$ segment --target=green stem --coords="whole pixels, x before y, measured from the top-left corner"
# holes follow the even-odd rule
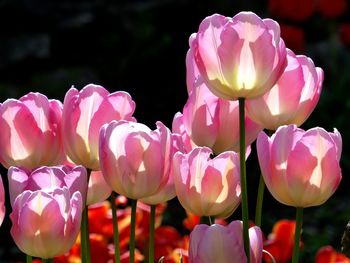
[[[89,263],[91,262],[90,255],[90,245],[89,234],[88,215],[88,206],[85,206],[85,207],[82,214],[81,229],[81,255],[82,263]],[[87,182],[89,182],[91,171],[90,169],[87,169]]]
[[[208,220],[210,225],[214,224],[213,223],[213,221],[211,217],[212,216],[208,216]]]
[[[296,213],[296,223],[294,239],[294,245],[293,252],[292,263],[298,263],[299,257],[300,243],[300,239],[302,227],[303,213],[303,208],[298,207]]]
[[[51,259],[46,259],[42,258],[41,262],[44,263],[50,263],[54,261]]]
[[[264,193],[265,185],[264,180],[262,174],[260,176],[259,182],[257,199],[255,217],[255,222],[256,226],[261,227],[262,210],[263,204]]]
[[[120,263],[120,252],[119,239],[119,235],[117,218],[117,214],[116,207],[115,203],[116,195],[114,191],[112,191],[111,196],[111,206],[112,212],[113,230],[114,245],[115,257],[115,263]]]
[[[247,184],[246,174],[245,151],[246,151],[245,142],[245,98],[239,98],[239,110],[240,144],[240,179],[241,187],[242,205],[241,203],[242,209],[243,233],[244,247],[247,258],[247,262],[250,263],[250,253],[249,230],[249,218],[248,207]]]
[[[131,200],[131,216],[130,235],[130,241],[129,245],[130,259],[129,263],[134,263],[135,253],[135,232],[136,218],[136,214],[137,200]]]
[[[151,205],[150,208],[150,226],[149,243],[149,263],[153,263],[154,261],[154,241],[155,223],[155,215],[156,205]]]
[[[28,255],[26,255],[26,263],[32,263],[32,256]]]

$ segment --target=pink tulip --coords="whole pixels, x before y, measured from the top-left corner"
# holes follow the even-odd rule
[[[185,128],[183,121],[183,114],[179,112],[177,112],[174,117],[173,119],[172,126],[172,132],[176,146],[177,150],[182,152],[185,153],[189,152],[196,146],[189,136]]]
[[[302,125],[314,109],[319,99],[322,87],[323,77],[323,69],[314,66],[313,62],[310,58],[303,56],[296,56],[291,50],[287,50],[288,65],[281,77],[273,88],[262,96],[253,100],[247,100],[246,107],[249,117],[267,129],[275,130],[280,126],[288,124],[295,124],[298,126]]]
[[[46,259],[62,255],[67,252],[73,245],[78,235],[80,227],[82,210],[83,205],[81,195],[79,191],[71,193],[67,187],[61,188],[53,188],[34,191],[26,190],[17,197],[13,205],[13,210],[10,216],[12,223],[11,234],[16,244],[21,251],[29,255]]]
[[[112,190],[105,180],[103,176],[101,171],[91,171],[89,178],[87,193],[86,206],[92,205],[101,202],[105,201],[111,194]],[[76,165],[67,159],[64,164],[66,166],[71,168],[69,169],[73,169]]]
[[[208,87],[213,93],[222,98],[233,100],[240,98],[255,98],[261,96],[272,88],[283,72],[287,64],[285,46],[283,41],[280,37],[280,29],[278,24],[274,21],[270,19],[262,19],[252,12],[240,12],[232,18],[216,14],[208,17],[203,20],[199,27],[198,33],[190,37],[190,48],[196,62],[199,71]],[[187,80],[191,79],[188,75]]]
[[[82,199],[84,205],[86,201],[87,185],[87,174],[86,169],[82,166],[77,166],[73,168],[66,166],[57,166],[55,167],[41,167],[31,172],[25,169],[20,168],[16,167],[10,167],[8,171],[9,188],[11,204],[13,207],[16,197],[26,190],[35,191],[47,189],[48,190],[55,188],[67,187],[72,194],[78,191],[80,192]]]
[[[177,152],[174,157],[173,164],[173,170],[176,193],[181,205],[187,210],[199,216],[213,216],[223,218],[230,216],[238,206],[241,200],[240,196],[241,192],[239,170],[239,156],[234,152],[225,152],[220,154],[213,159],[209,158],[213,151],[206,147],[197,147],[187,154]]]
[[[131,199],[139,199],[148,197],[154,194],[166,185],[168,181],[171,157],[173,152],[172,147],[172,140],[170,130],[164,126],[161,122],[157,122],[157,129],[153,131],[143,124],[139,123],[124,121],[114,121],[103,126],[100,133],[100,141],[99,152],[101,169],[106,181],[114,191]]]
[[[0,129],[2,133],[0,137],[0,162],[7,168],[14,166],[24,167],[28,169],[34,169],[41,166],[48,165],[53,165],[60,164],[64,158],[61,134],[61,126],[62,106],[61,102],[54,100],[48,100],[47,97],[39,93],[33,93],[31,92],[18,100],[12,99],[6,100],[0,107]]]
[[[103,175],[101,171],[92,171],[90,175],[88,186],[87,200],[86,203],[88,205],[97,204],[97,203],[105,201],[111,194],[112,190],[105,180]]]
[[[196,145],[201,146],[206,146],[211,148],[215,154],[230,150],[239,151],[239,108],[238,101],[230,101],[216,97],[203,83],[202,85],[193,88],[191,93],[183,110],[183,121],[186,132]],[[249,117],[245,116],[246,145],[250,145],[256,138],[262,127],[254,122]]]
[[[335,129],[333,133],[328,133],[323,129],[318,127],[305,131],[294,125],[289,125],[278,128],[275,134],[270,138],[262,131],[257,140],[257,148],[259,161],[263,177],[270,192],[279,202],[288,205],[301,208],[320,205],[324,203],[336,190],[341,180],[341,169],[339,165],[341,154],[342,142],[340,133]]]
[[[135,109],[135,103],[127,92],[120,91],[111,94],[101,86],[91,84],[86,86],[80,91],[72,87],[67,93],[64,100],[62,122],[64,147],[67,154],[74,163],[82,165],[92,170],[99,170],[98,147],[98,141],[100,128],[105,124],[113,120],[135,120],[132,116]]]
[[[190,236],[189,253],[189,259],[191,263],[211,263],[215,262],[226,263],[247,263],[247,258],[244,249],[242,234],[243,225],[241,221],[233,221],[227,226],[215,224],[210,226],[202,224],[195,227]],[[263,246],[262,233],[259,227],[252,227],[249,229],[250,249],[250,255],[251,263],[262,263],[262,254]]]
[[[0,177],[0,227],[2,223],[5,216],[6,211],[5,208],[5,193],[3,183],[1,176]]]

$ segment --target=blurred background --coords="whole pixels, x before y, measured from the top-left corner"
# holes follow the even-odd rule
[[[343,174],[343,180],[335,195],[324,206],[305,209],[303,236],[304,246],[303,257],[306,262],[313,262],[318,247],[329,244],[340,250],[340,240],[346,224],[350,218],[350,153],[348,147],[349,143],[350,85],[350,4],[345,0],[257,0],[253,1],[223,0],[128,0],[111,1],[105,0],[58,1],[50,0],[0,0],[0,102],[4,101],[8,98],[19,98],[31,91],[40,92],[52,99],[58,99],[62,101],[67,90],[73,85],[79,90],[89,83],[102,85],[111,92],[121,90],[129,92],[136,103],[135,118],[153,128],[158,119],[170,127],[175,113],[181,111],[187,99],[186,82],[185,56],[188,49],[188,39],[191,33],[196,32],[200,23],[205,17],[214,13],[232,16],[241,11],[251,10],[264,18],[271,17],[280,23],[283,37],[288,47],[298,54],[304,54],[312,58],[316,66],[322,67],[325,72],[325,79],[319,104],[303,128],[321,126],[331,132],[335,126],[343,136],[343,153],[341,163]],[[273,223],[282,218],[294,219],[295,212],[293,208],[280,205],[266,191],[263,218],[263,232],[269,234]],[[11,262],[23,258],[13,244],[9,231],[11,225],[7,214],[0,231],[0,262]],[[254,150],[247,164],[248,169],[250,212],[253,219],[259,170]],[[177,214],[178,210],[169,210],[168,222],[175,224],[183,214]],[[231,218],[240,218],[239,208]],[[6,184],[6,171],[2,168],[1,173]],[[176,200],[170,203],[169,208],[177,206]]]

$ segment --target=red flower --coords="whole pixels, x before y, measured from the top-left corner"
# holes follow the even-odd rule
[[[294,21],[304,21],[311,17],[314,12],[315,7],[314,4],[314,0],[269,0],[268,5],[269,10],[271,14],[277,17],[288,19]]]
[[[304,51],[305,39],[305,34],[302,28],[295,26],[283,24],[280,24],[281,30],[281,36],[285,42],[287,47],[289,48],[296,53],[301,53]]]
[[[347,7],[347,1],[345,0],[319,0],[317,6],[318,11],[325,17],[328,18],[336,18],[340,16],[346,11]]]
[[[285,263],[289,262],[292,257],[292,254],[294,243],[295,221],[287,220],[280,220],[274,225],[272,233],[269,235],[267,240],[265,241],[264,248],[266,250],[274,257],[277,263]],[[271,258],[267,254],[263,254],[264,261],[268,263],[272,262]]]
[[[330,246],[326,246],[321,248],[320,248],[318,252],[317,253],[315,263],[350,263],[350,259],[348,258],[344,255],[336,251]]]

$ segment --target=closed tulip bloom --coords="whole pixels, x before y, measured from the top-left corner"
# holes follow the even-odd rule
[[[215,224],[210,226],[202,224],[196,226],[190,235],[189,258],[191,263],[211,263],[215,262],[226,263],[247,263],[247,258],[245,254],[243,242],[243,237],[242,233],[243,225],[241,221],[234,221],[226,226]],[[263,246],[262,233],[259,227],[254,226],[249,229],[250,249],[250,263],[262,263],[262,254]]]
[[[280,37],[280,29],[278,23],[270,19],[262,19],[252,12],[240,12],[232,18],[215,14],[204,19],[200,25],[197,33],[190,38],[190,48],[192,51],[199,71],[210,90],[219,97],[231,100],[235,100],[239,98],[245,98],[249,99],[261,96],[272,88],[283,72],[287,64],[285,44]]]
[[[247,113],[249,117],[267,129],[272,130],[276,130],[279,126],[291,124],[302,125],[312,112],[316,106],[319,99],[322,88],[323,76],[323,69],[315,67],[313,61],[309,58],[305,56],[297,56],[290,50],[288,50],[288,65],[281,77],[273,88],[261,97],[251,100],[247,100],[246,105]]]
[[[12,222],[11,234],[16,244],[21,251],[31,256],[43,258],[47,259],[62,255],[67,252],[73,245],[78,235],[80,228],[82,209],[83,206],[80,192],[71,193],[67,187],[59,188],[46,189],[34,191],[26,190],[16,198],[10,218]]]
[[[213,159],[209,158],[212,153],[211,149],[204,147],[197,147],[187,154],[177,152],[174,157],[173,164],[173,170],[176,194],[182,206],[190,212],[200,216],[213,216],[223,218],[230,216],[238,206],[241,200],[241,194],[239,170],[239,156],[233,151],[221,153]]]
[[[11,166],[17,166],[24,167],[28,169],[34,169],[41,166],[48,165],[56,165],[61,163],[64,159],[61,133],[62,103],[56,100],[50,100],[45,96],[39,93],[33,93],[31,92],[18,100],[12,99],[7,99],[0,107],[0,129],[2,132],[0,139],[0,161],[7,169]]]
[[[9,191],[11,204],[13,207],[16,197],[26,190],[35,191],[45,189],[49,190],[55,188],[60,188],[67,187],[72,194],[77,191],[79,191],[81,195],[83,203],[84,205],[86,200],[87,186],[87,174],[86,169],[82,166],[77,166],[73,168],[67,166],[45,167],[41,167],[31,172],[25,169],[20,168],[16,167],[10,167],[8,171]]]
[[[239,108],[238,101],[230,101],[223,99],[217,97],[203,84],[192,90],[184,107],[183,112],[183,121],[186,132],[196,145],[201,146],[206,146],[212,149],[215,154],[230,150],[235,151],[239,151]],[[245,118],[245,131],[246,145],[250,145],[257,137],[258,133],[262,130],[261,126],[254,122],[247,116]]]
[[[6,211],[5,208],[5,193],[3,183],[1,176],[0,177],[0,227],[2,223],[5,216]]]
[[[170,130],[164,126],[161,122],[157,122],[157,129],[153,131],[144,124],[125,121],[114,121],[103,126],[100,133],[100,141],[99,152],[101,169],[106,181],[114,191],[131,199],[139,199],[148,197],[154,194],[167,184],[168,180],[173,145]]]
[[[305,131],[294,125],[289,125],[278,128],[275,134],[270,138],[263,132],[260,133],[257,140],[257,149],[259,161],[263,177],[268,189],[275,199],[284,204],[300,208],[321,205],[335,192],[342,178],[339,163],[341,155],[342,146],[342,142],[340,133],[335,128],[334,133],[329,133],[322,128],[315,128]]]
[[[127,92],[119,91],[111,94],[101,86],[89,84],[80,91],[72,87],[67,93],[64,100],[62,121],[63,139],[64,146],[66,153],[73,162],[84,166],[92,170],[99,170],[98,147],[99,132],[101,127],[105,124],[113,120],[135,120],[132,116],[135,109],[135,103]]]

